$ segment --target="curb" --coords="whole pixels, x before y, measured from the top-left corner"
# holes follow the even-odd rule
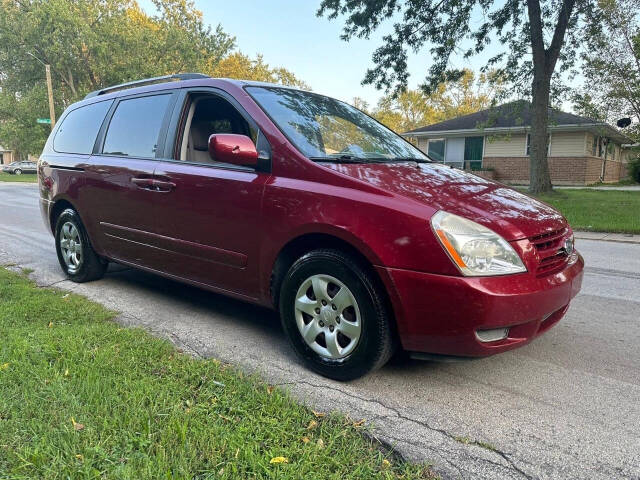
[[[640,244],[640,235],[602,232],[596,232],[574,231],[574,235],[576,239],[599,241],[603,241],[633,244]]]

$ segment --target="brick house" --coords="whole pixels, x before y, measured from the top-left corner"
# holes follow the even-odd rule
[[[11,163],[19,161],[20,159],[16,152],[5,148],[0,144],[0,165],[7,165]],[[28,154],[25,160],[34,161],[38,161],[38,156],[30,154]]]
[[[8,164],[13,162],[13,152],[11,151],[6,149],[0,145],[0,165]]]
[[[403,134],[433,159],[458,167],[477,171],[481,175],[508,183],[529,184],[529,151],[531,116],[531,104],[526,101],[516,101],[489,109],[412,130]],[[627,176],[626,164],[631,157],[631,151],[624,146],[633,143],[630,139],[608,124],[554,109],[549,109],[549,144],[548,159],[552,182],[558,185],[585,185],[595,183],[601,180],[605,182],[617,182]]]

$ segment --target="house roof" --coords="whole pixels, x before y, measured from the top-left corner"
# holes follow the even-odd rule
[[[532,116],[532,104],[525,100],[518,100],[477,112],[419,128],[402,133],[406,136],[432,136],[444,133],[468,132],[484,130],[489,132],[505,130],[524,130],[530,128]],[[628,138],[606,123],[594,119],[565,112],[549,107],[549,129],[554,130],[567,130],[571,129],[588,130],[607,130],[607,134],[624,143],[630,143]]]

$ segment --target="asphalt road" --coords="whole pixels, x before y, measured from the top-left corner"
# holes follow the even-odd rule
[[[456,363],[438,363],[398,360],[366,378],[346,384],[326,380],[303,369],[289,349],[275,315],[269,311],[134,270],[115,267],[99,282],[77,285],[64,280],[56,258],[52,238],[45,230],[37,207],[37,186],[0,183],[0,262],[34,269],[31,277],[42,285],[53,285],[80,293],[122,313],[121,323],[142,326],[199,356],[219,358],[250,371],[259,371],[267,381],[288,388],[294,396],[320,411],[338,410],[356,419],[366,418],[376,436],[395,447],[408,460],[432,462],[443,478],[485,479],[558,478],[585,479],[640,478],[640,245],[581,240],[576,244],[588,263],[582,293],[575,299],[566,317],[545,335],[524,348],[487,359]]]

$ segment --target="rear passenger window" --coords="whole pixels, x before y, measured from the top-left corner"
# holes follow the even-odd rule
[[[159,135],[171,94],[141,97],[120,101],[111,119],[106,135],[102,153],[107,154],[146,158],[155,158]]]
[[[97,135],[105,116],[113,101],[104,101],[80,107],[70,112],[65,118],[59,128],[54,138],[53,145],[54,150],[62,153],[91,154]]]

